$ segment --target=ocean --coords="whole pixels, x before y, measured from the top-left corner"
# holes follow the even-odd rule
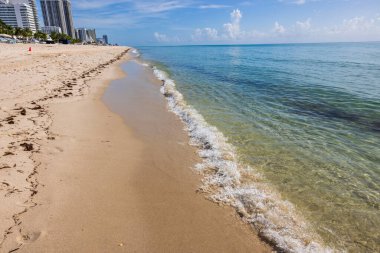
[[[152,68],[158,78],[163,81],[162,92],[168,100],[168,108],[179,116],[185,124],[190,137],[190,144],[198,147],[202,162],[194,167],[204,176],[201,188],[211,200],[233,206],[245,222],[252,224],[263,238],[280,250],[291,252],[323,252],[338,251],[361,252],[380,252],[380,43],[330,43],[323,44],[244,45],[212,46],[138,47],[141,62]]]

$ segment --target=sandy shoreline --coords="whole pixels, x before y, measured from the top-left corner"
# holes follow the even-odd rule
[[[197,159],[193,149],[187,144],[188,139],[179,120],[166,110],[164,98],[159,95],[159,83],[136,63],[128,63],[124,65],[127,77],[113,83],[103,96],[109,108],[102,102],[103,93],[110,81],[124,76],[117,63],[128,58],[124,53],[126,48],[39,46],[29,55],[22,46],[0,45],[0,56],[6,60],[0,63],[0,135],[0,202],[0,231],[4,231],[4,238],[0,238],[0,252],[104,252],[270,252],[270,248],[262,243],[248,226],[243,224],[230,208],[222,208],[204,199],[203,195],[195,193],[200,179],[189,168]]]

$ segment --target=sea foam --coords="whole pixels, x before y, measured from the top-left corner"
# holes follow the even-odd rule
[[[241,164],[238,160],[235,149],[228,141],[226,137],[215,127],[208,124],[199,112],[185,102],[182,94],[176,88],[175,82],[169,78],[167,73],[160,70],[156,67],[152,67],[154,74],[162,83],[161,91],[167,100],[169,110],[176,114],[184,123],[190,139],[190,144],[198,148],[198,153],[203,162],[195,165],[195,169],[203,175],[201,190],[213,201],[234,207],[243,220],[255,227],[261,237],[267,241],[280,251],[291,252],[334,252],[329,248],[324,246],[319,237],[310,227],[290,202],[283,200],[279,194],[263,180],[263,176],[258,173],[251,167]]]

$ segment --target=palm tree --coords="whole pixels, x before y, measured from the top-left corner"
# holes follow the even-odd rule
[[[3,34],[14,35],[14,31],[13,27],[10,26],[6,24],[0,19],[0,33]]]
[[[33,37],[33,33],[29,28],[25,28],[23,29],[22,30],[22,36],[28,40],[29,40],[29,38]]]
[[[0,19],[0,33],[6,33],[4,32],[5,30],[7,25]]]
[[[73,40],[69,35],[61,33],[52,32],[50,35],[51,39],[56,42],[63,40],[73,41],[71,40]]]
[[[38,40],[47,40],[47,34],[44,33],[40,31],[38,31],[34,34],[34,38]]]
[[[19,27],[16,27],[14,31],[14,35],[17,37],[19,37],[23,36],[23,32],[22,31],[23,29]]]
[[[53,32],[50,34],[51,39],[56,42],[60,41],[59,40],[59,33]]]

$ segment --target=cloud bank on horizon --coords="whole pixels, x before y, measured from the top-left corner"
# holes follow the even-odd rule
[[[108,33],[113,40],[121,44],[139,45],[168,44],[220,44],[315,42],[352,41],[380,41],[380,0],[259,0],[243,1],[223,0],[217,1],[189,0],[77,0],[72,2],[76,28],[80,26],[97,28],[100,33]]]

